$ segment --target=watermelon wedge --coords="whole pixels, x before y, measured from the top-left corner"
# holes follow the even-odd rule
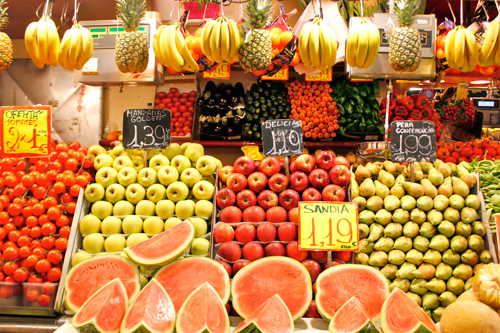
[[[188,257],[190,258],[180,259],[162,268],[156,273],[154,277],[164,288],[170,297],[177,313],[187,297],[197,288],[205,282],[208,282],[216,291],[224,304],[228,301],[230,293],[230,283],[228,273],[219,263],[212,259],[204,257]]]
[[[381,326],[384,333],[433,333],[431,332],[438,333],[438,329],[430,317],[411,299],[402,291],[398,288],[395,288],[383,304],[381,315]]]
[[[329,332],[332,333],[381,333],[371,321],[365,309],[356,297],[351,297],[335,314],[329,325]]]
[[[72,325],[81,332],[95,332],[108,333],[119,332],[121,324],[127,310],[128,299],[126,289],[118,277],[107,283],[95,292],[80,308],[76,313],[72,320]]]
[[[318,312],[325,318],[331,320],[337,311],[352,297],[356,297],[362,305],[368,314],[369,318],[374,322],[378,320],[382,306],[389,293],[389,284],[384,275],[374,268],[367,266],[351,264],[344,264],[331,267],[320,273],[316,281],[316,295],[315,299]]]
[[[230,331],[230,323],[228,314],[223,303],[215,289],[206,281],[190,294],[183,304],[178,313],[176,321],[176,333],[203,333],[207,332],[214,333],[225,333]]]
[[[144,332],[159,333],[173,332],[175,325],[175,309],[169,296],[163,287],[153,278],[141,291],[138,295],[132,302],[130,307],[127,311],[125,317],[122,322],[120,333]]]
[[[75,312],[91,297],[93,293],[110,281],[118,277],[126,290],[128,299],[134,298],[140,292],[139,273],[138,266],[122,256],[116,255],[99,255],[82,262],[71,268],[66,277],[65,282],[65,288],[66,298],[65,300],[66,308]]]
[[[312,299],[312,285],[310,275],[305,267],[299,261],[287,257],[275,256],[271,256],[256,260],[246,265],[237,272],[233,277],[231,286],[232,306],[239,315],[245,319],[249,316],[260,306],[273,295],[278,294],[286,304],[294,320],[298,319],[307,311]]]
[[[184,221],[167,230],[148,239],[125,248],[124,251],[131,260],[140,265],[150,267],[161,266],[173,261],[183,255],[189,248],[194,238],[194,227],[189,221]]]
[[[271,297],[261,305],[253,312],[233,331],[234,333],[257,332],[278,332],[283,333],[294,332],[294,321],[288,308],[284,302],[278,294]]]

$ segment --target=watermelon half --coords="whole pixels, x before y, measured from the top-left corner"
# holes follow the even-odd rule
[[[284,302],[277,293],[266,301],[247,317],[234,331],[234,333],[257,332],[278,332],[283,333],[294,332],[294,321],[288,308]]]
[[[381,333],[372,322],[368,314],[356,297],[351,297],[335,314],[329,324],[329,332],[334,333]]]
[[[395,288],[383,304],[381,316],[381,325],[384,333],[411,333],[415,332],[422,333],[429,333],[433,332],[438,333],[438,329],[430,317],[411,299],[402,291],[398,288]]]
[[[190,294],[183,304],[178,313],[176,321],[176,333],[203,333],[207,332],[214,333],[225,333],[230,331],[230,323],[228,314],[223,303],[215,289],[206,281]]]
[[[312,287],[310,275],[305,267],[299,261],[287,257],[275,256],[271,256],[256,260],[246,265],[237,272],[233,277],[231,285],[232,305],[236,312],[245,319],[249,316],[260,306],[273,295],[278,294],[286,304],[294,320],[298,319],[307,311],[312,299]]]
[[[140,265],[150,267],[161,266],[173,261],[185,253],[189,248],[194,238],[194,227],[189,221],[183,221],[175,226],[142,242],[137,243],[124,249],[124,251],[131,260]]]
[[[80,308],[76,313],[72,320],[72,325],[81,332],[97,332],[106,333],[119,332],[122,321],[127,311],[128,300],[126,290],[120,279],[116,278],[107,283],[95,292]]]
[[[208,282],[216,291],[224,304],[228,301],[230,293],[230,285],[229,276],[226,270],[215,260],[205,257],[188,257],[190,258],[180,259],[162,268],[156,273],[154,277],[164,288],[170,297],[177,312],[178,312],[183,303],[190,294],[197,288],[205,282]]]
[[[91,297],[93,293],[110,281],[116,278],[119,278],[127,293],[128,299],[134,298],[140,291],[139,272],[137,265],[122,256],[116,255],[99,255],[82,262],[71,268],[65,279],[65,288],[66,298],[65,300],[66,308],[75,312]]]
[[[331,267],[320,273],[316,281],[316,295],[315,299],[318,312],[325,318],[331,320],[337,311],[352,297],[356,297],[362,305],[368,314],[370,319],[374,322],[378,320],[383,304],[389,293],[389,284],[384,275],[374,268],[367,266],[351,264],[344,264]]]
[[[159,333],[173,332],[175,325],[175,309],[169,296],[163,287],[153,278],[141,291],[138,295],[132,302],[122,322],[120,333],[144,332]]]

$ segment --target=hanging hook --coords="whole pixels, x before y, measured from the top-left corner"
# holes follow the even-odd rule
[[[48,16],[49,12],[49,10],[50,0],[46,0],[46,1],[44,9],[43,16]]]
[[[221,17],[224,17],[224,1],[220,1],[220,7],[221,13]]]
[[[464,1],[462,0],[460,0],[460,10],[461,20],[460,20],[462,27],[463,25],[463,5]]]
[[[78,14],[80,4],[78,4],[78,0],[74,0],[74,9],[73,24],[77,24],[78,20],[77,22],[77,12]]]
[[[453,19],[453,21],[456,25],[456,17],[452,8],[449,0],[447,0],[448,5],[450,9]]]
[[[361,13],[361,17],[364,17],[364,7],[363,0],[360,0],[360,7]]]
[[[484,4],[485,3],[481,4],[482,7],[485,13],[486,17],[486,21],[489,21],[489,16],[488,12],[485,7]]]
[[[322,2],[321,0],[317,0],[318,4],[318,8],[319,16],[322,20],[323,18],[323,13]]]

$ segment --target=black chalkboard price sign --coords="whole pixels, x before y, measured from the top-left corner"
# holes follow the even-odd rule
[[[286,156],[303,154],[303,135],[301,121],[294,119],[275,119],[265,121],[261,126],[261,131],[263,143],[263,156]]]
[[[394,162],[411,162],[436,161],[436,143],[435,124],[430,121],[395,121],[391,123],[391,141],[390,145],[391,151],[391,160]]]
[[[166,148],[170,145],[171,129],[171,115],[169,110],[161,109],[127,109],[123,114],[123,147],[129,149],[161,149]]]

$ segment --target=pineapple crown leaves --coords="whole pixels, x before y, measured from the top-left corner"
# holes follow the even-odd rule
[[[6,5],[6,0],[0,0],[0,30],[1,30],[6,27],[6,26],[8,23],[8,17],[7,13],[8,7],[4,7],[5,3]]]
[[[245,13],[249,21],[251,28],[256,29],[261,29],[265,27],[267,23],[271,18],[273,6],[272,4],[272,0],[250,0],[246,8],[245,9]]]
[[[410,26],[413,24],[416,15],[419,9],[421,4],[421,0],[398,0],[396,3],[395,9],[400,26]]]
[[[146,11],[146,0],[116,0],[117,8],[117,15],[119,19],[122,23],[124,27],[125,31],[131,31],[136,30],[139,26],[140,22],[144,16]]]

